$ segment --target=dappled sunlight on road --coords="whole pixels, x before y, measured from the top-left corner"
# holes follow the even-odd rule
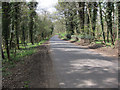
[[[89,79],[88,80],[84,80],[83,79],[82,84],[77,85],[77,87],[85,87],[86,85],[92,87],[92,86],[96,86],[96,82],[92,81],[94,80]]]
[[[52,50],[51,54],[53,58],[53,61],[56,73],[59,83],[60,87],[67,88],[117,88],[118,86],[118,61],[114,58],[106,57],[99,54],[93,51],[88,50],[87,48],[83,48],[79,46],[75,46],[75,45],[66,41],[61,40],[55,36],[54,36],[52,41],[52,38],[50,42],[51,44],[51,50]]]

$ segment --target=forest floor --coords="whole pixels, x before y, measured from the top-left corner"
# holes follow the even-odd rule
[[[79,45],[84,48],[91,49],[89,50],[94,51],[105,56],[113,57],[118,58],[118,48],[115,48],[101,44],[94,44],[82,43],[69,40],[70,42],[76,44],[74,45]]]
[[[16,63],[16,67],[8,69],[7,72],[9,72],[12,74],[5,76],[3,76],[3,84],[2,82],[3,88],[56,88],[58,87],[57,83],[57,79],[56,81],[55,76],[53,70],[53,66],[51,58],[49,54],[49,42],[47,42],[42,45],[38,46],[37,49],[38,51],[30,56],[26,57],[22,60],[20,62]]]

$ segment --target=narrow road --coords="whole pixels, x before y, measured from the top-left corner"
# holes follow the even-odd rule
[[[91,51],[87,49],[85,49],[79,46],[73,45],[75,44],[70,43],[67,41],[60,40],[57,35],[55,36],[53,36],[50,41],[51,53],[51,54],[53,61],[54,66],[54,70],[56,74],[57,79],[58,79],[60,89],[61,88],[117,88],[118,86],[118,63],[117,59],[106,57],[99,54],[95,52]]]

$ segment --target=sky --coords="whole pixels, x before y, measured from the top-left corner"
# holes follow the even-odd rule
[[[53,7],[57,4],[58,0],[35,0],[38,2],[38,6],[37,11],[39,14],[41,12],[40,9],[43,9],[51,13],[55,11],[56,9]],[[32,1],[30,0],[25,0],[28,1]]]

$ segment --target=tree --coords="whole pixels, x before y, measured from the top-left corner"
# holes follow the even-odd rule
[[[97,5],[98,7],[97,2],[94,2],[93,5],[93,11],[92,24],[93,36],[95,39],[95,30],[96,26],[97,14]]]
[[[2,9],[2,28],[3,26],[2,34],[3,38],[2,39],[3,43],[2,44],[2,58],[4,59],[12,59],[12,56],[10,57],[11,54],[14,54],[14,58],[17,54],[17,49],[18,49],[22,48],[19,46],[24,46],[26,48],[27,43],[31,42],[32,44],[37,43],[39,43],[41,40],[46,39],[51,36],[51,35],[53,32],[54,26],[49,13],[48,14],[44,14],[47,16],[42,15],[38,15],[38,13],[36,11],[37,6],[37,2],[28,2],[30,3],[24,2],[12,2],[6,3],[8,2],[3,2]],[[7,53],[7,58],[6,58],[6,54],[3,53]]]
[[[101,2],[99,2],[99,6],[100,10],[99,9],[100,13],[99,11],[100,14],[100,18],[102,30],[102,32],[104,43],[106,42],[105,39],[105,34],[104,30],[104,26],[103,22],[104,24],[103,19],[102,11]]]
[[[21,15],[20,17],[21,11],[21,7],[20,9],[21,5],[21,2],[18,2],[14,3],[15,7],[14,5],[15,9],[15,28],[16,42],[18,50],[19,48],[19,34],[18,34],[20,30],[20,21]]]
[[[10,23],[10,14],[9,14],[11,9],[10,8],[10,3],[6,2],[2,2],[2,34],[5,41],[5,46],[7,54],[8,59],[10,60],[10,56],[9,45],[9,41],[10,31],[9,27]]]
[[[0,50],[2,51],[2,59],[5,59],[4,52],[3,52],[3,49]],[[2,47],[1,47],[2,48]]]
[[[89,35],[93,36],[92,35],[91,31],[92,32],[93,31],[92,28],[92,3],[90,2],[88,3],[86,3],[86,5],[88,16],[88,21],[87,21],[89,25],[88,29],[89,31]]]
[[[118,11],[118,44],[120,47],[120,2],[117,3]],[[120,50],[119,49],[119,51],[120,51]]]
[[[84,33],[84,20],[85,16],[84,15],[84,10],[85,4],[86,3],[82,2],[77,3],[79,4],[79,11],[78,9],[80,20],[80,25],[82,33]]]
[[[113,46],[114,44],[113,36],[112,27],[112,12],[111,8],[112,6],[112,2],[108,2],[107,5],[107,21],[108,33],[109,35],[109,31],[111,35],[111,39]]]
[[[30,39],[31,43],[34,44],[33,37],[34,39],[33,35],[33,31],[34,25],[33,27],[34,23],[34,20],[33,22],[34,17],[36,14],[35,10],[37,6],[38,3],[36,2],[29,2],[28,7],[29,5],[30,11],[30,22],[29,27]]]

